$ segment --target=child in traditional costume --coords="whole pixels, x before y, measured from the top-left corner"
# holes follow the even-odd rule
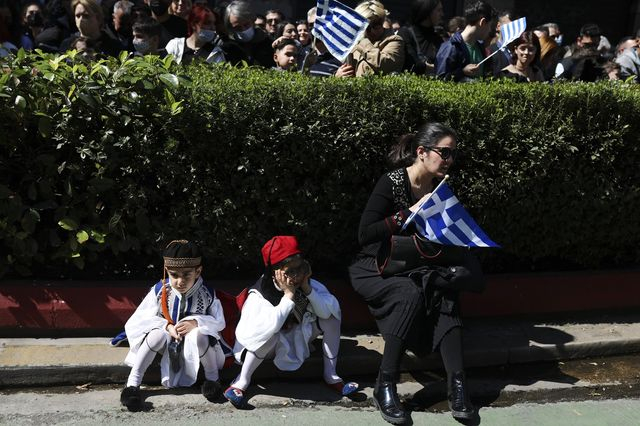
[[[205,379],[200,391],[209,401],[221,397],[221,386],[219,382],[219,369],[224,365],[224,355],[219,342],[221,330],[226,327],[221,304],[214,292],[206,287],[201,276],[202,269],[200,249],[194,244],[182,239],[168,244],[163,254],[165,271],[169,276],[168,281],[164,278],[152,288],[126,324],[125,329],[131,348],[125,360],[126,364],[132,367],[126,385],[121,394],[121,403],[133,411],[139,409],[142,401],[139,388],[144,374],[158,353],[162,354],[161,363],[161,384],[166,387],[186,387],[196,383],[200,363],[203,367]]]
[[[311,269],[308,262],[303,258],[295,236],[275,236],[262,247],[262,255],[266,269],[264,274],[250,290],[241,312],[241,316],[236,329],[236,340],[234,351],[236,361],[242,364],[241,372],[223,394],[237,409],[246,405],[245,392],[250,384],[253,373],[265,358],[272,358],[277,368],[286,371],[297,370],[310,355],[310,343],[322,333],[322,346],[324,370],[323,377],[326,384],[344,397],[358,390],[358,385],[352,382],[346,383],[337,375],[336,368],[340,339],[341,312],[338,301],[323,284],[311,278]]]

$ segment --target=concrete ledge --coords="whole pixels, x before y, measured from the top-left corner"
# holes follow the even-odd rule
[[[507,326],[496,320],[476,319],[467,321],[464,337],[466,367],[479,367],[617,355],[640,352],[640,314],[600,318],[598,323],[586,320],[576,323],[537,323],[530,321],[511,321]],[[124,383],[130,370],[123,363],[128,347],[110,347],[106,338],[20,339],[0,339],[0,386],[13,387],[67,385],[79,385],[87,383]],[[343,336],[338,369],[346,377],[365,375],[374,375],[378,370],[384,345],[382,338],[377,335]],[[283,372],[276,369],[271,362],[266,362],[256,372],[255,378],[283,379],[320,378],[322,369],[322,360],[320,354],[320,339],[315,344],[316,350],[308,361],[296,372]],[[422,359],[409,353],[403,360],[403,370],[407,371],[440,369],[442,364],[438,354],[432,354]],[[152,366],[145,376],[145,383],[159,384],[159,368]],[[222,371],[222,379],[227,382],[236,376],[239,366],[234,366]]]

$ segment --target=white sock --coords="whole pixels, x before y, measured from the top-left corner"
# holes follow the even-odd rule
[[[152,329],[147,335],[138,349],[134,363],[128,378],[126,386],[140,386],[144,374],[153,361],[156,355],[166,344],[168,335],[162,329]]]
[[[202,334],[197,330],[197,341],[200,357],[200,361],[203,367],[206,380],[215,381],[219,380],[219,372],[217,358],[216,348],[210,345],[209,340],[209,336]]]
[[[252,375],[265,358],[273,353],[277,340],[277,334],[269,339],[264,345],[254,352],[247,351],[243,362],[240,374],[232,384],[233,387],[240,389],[244,391],[250,386]]]
[[[323,353],[323,368],[324,366],[323,377],[325,381],[330,384],[341,382],[342,380],[337,374],[337,360],[340,342],[340,320],[331,315],[328,319],[318,319],[319,326],[323,333],[322,345]]]

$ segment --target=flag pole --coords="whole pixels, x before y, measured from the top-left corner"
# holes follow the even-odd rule
[[[404,231],[408,225],[418,213],[426,203],[430,200],[434,193],[436,193],[438,189],[442,186],[449,177],[448,173],[447,175],[445,175],[443,179],[437,186],[430,194],[424,202],[420,204],[420,205],[416,211],[411,213],[411,214],[407,219],[404,224],[401,230],[402,231]]]
[[[497,53],[504,49],[506,46],[507,45],[502,45],[504,46],[500,48],[495,51],[488,56],[483,59],[483,60],[476,65],[480,66],[482,64]]]

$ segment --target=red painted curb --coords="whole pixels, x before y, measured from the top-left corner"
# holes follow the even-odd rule
[[[19,335],[21,331],[34,333],[50,331],[75,330],[120,330],[150,287],[149,282],[40,282],[12,281],[0,284],[0,335]],[[487,277],[487,288],[483,294],[462,294],[463,313],[467,317],[479,317],[546,314],[602,310],[619,310],[640,307],[640,271],[590,271],[592,272],[515,275],[493,275]],[[326,284],[341,303],[343,314],[343,332],[375,331],[375,325],[366,305],[355,292],[347,281],[329,279]],[[234,295],[253,283],[237,281],[215,281],[215,287]]]

